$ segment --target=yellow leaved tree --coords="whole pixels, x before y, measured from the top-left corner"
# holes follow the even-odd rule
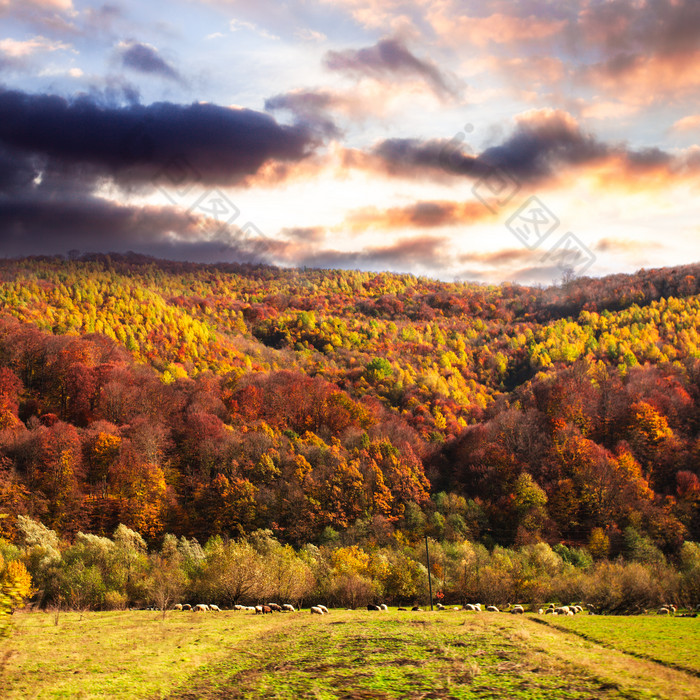
[[[9,617],[15,609],[23,606],[28,598],[33,594],[31,576],[22,562],[16,559],[5,561],[0,547],[0,636],[7,634],[10,628]],[[5,541],[0,540],[0,546]]]

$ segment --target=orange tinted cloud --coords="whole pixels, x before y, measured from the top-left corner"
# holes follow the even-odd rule
[[[535,15],[521,16],[499,12],[483,17],[472,16],[462,13],[462,3],[456,0],[436,3],[427,14],[427,19],[436,33],[449,44],[461,45],[466,41],[478,47],[484,47],[491,43],[509,45],[514,43],[535,42],[553,36],[562,30],[567,23],[563,20]]]
[[[675,122],[672,128],[676,131],[692,131],[700,129],[700,114],[686,116]]]
[[[350,212],[346,217],[344,227],[348,227],[354,232],[362,231],[369,229],[433,228],[458,225],[467,225],[493,216],[490,210],[479,201],[458,202],[442,201],[422,201],[408,206],[379,209],[375,207],[367,207]]]

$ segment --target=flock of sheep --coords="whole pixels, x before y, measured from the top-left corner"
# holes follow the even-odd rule
[[[248,606],[236,604],[231,608],[235,611],[247,611],[263,615],[275,612],[298,612],[292,604],[267,603],[262,605]],[[584,609],[581,604],[558,606],[551,602],[547,608],[539,608],[537,611],[539,615],[547,614],[571,616],[582,613]],[[438,611],[501,612],[497,606],[491,605],[482,607],[481,603],[468,603],[461,607],[456,606],[447,607],[438,602],[437,607]],[[216,604],[199,604],[193,605],[179,603],[173,606],[173,610],[180,611],[205,612],[207,611],[222,612]],[[658,615],[676,615],[677,607],[668,603],[657,610]],[[310,614],[321,615],[329,614],[328,607],[318,604],[310,608]],[[525,614],[525,609],[521,604],[511,605],[504,612],[515,614]],[[388,611],[388,605],[383,604],[368,604],[365,608],[369,611]],[[418,605],[411,607],[411,611],[423,611]],[[403,607],[398,607],[398,611],[406,611],[410,609]],[[593,606],[589,606],[589,614],[594,614]]]

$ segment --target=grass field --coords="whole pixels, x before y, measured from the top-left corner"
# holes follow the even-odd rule
[[[250,613],[169,613],[164,622],[153,612],[62,613],[56,625],[52,614],[37,613],[18,615],[14,637],[0,643],[2,698],[11,698],[241,698],[640,698],[699,699],[700,677],[625,653],[654,647],[667,649],[657,657],[681,666],[687,663],[690,648],[698,648],[698,620],[572,617],[562,623],[580,634],[579,621],[592,622],[583,634],[596,635],[609,647],[529,618],[502,614],[336,611],[320,618],[307,612],[260,617]]]
[[[632,617],[579,615],[574,617],[560,617],[546,616],[543,620],[558,628],[572,632],[590,640],[609,646],[621,651],[653,660],[700,675],[700,618],[670,618],[658,616],[630,616]]]

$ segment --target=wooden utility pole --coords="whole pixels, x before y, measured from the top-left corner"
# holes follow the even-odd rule
[[[430,608],[433,612],[433,598],[432,593],[431,572],[430,559],[429,555],[428,542],[428,535],[425,536],[426,552],[427,565],[428,573],[429,589],[430,603]]]

